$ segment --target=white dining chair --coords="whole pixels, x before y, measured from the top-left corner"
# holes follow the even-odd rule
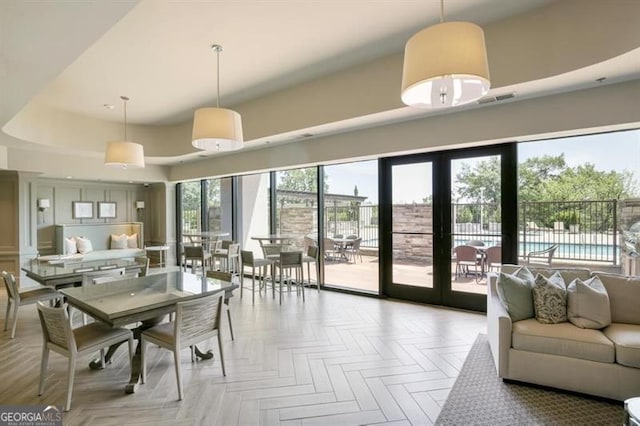
[[[128,340],[129,354],[129,365],[132,369],[133,345],[133,334],[131,330],[119,327],[113,328],[100,322],[96,322],[73,329],[72,328],[66,305],[58,308],[47,307],[42,302],[38,302],[37,307],[43,334],[43,349],[41,363],[39,393],[40,397],[44,392],[49,354],[51,350],[69,358],[68,369],[68,377],[66,401],[64,410],[68,411],[71,405],[73,385],[77,358],[81,355],[90,352],[100,351],[101,364],[104,368],[104,348]]]
[[[192,300],[176,303],[176,317],[174,322],[163,323],[143,331],[141,335],[142,383],[146,383],[147,342],[160,346],[173,352],[178,390],[178,399],[183,400],[183,388],[181,374],[182,370],[181,366],[180,351],[189,346],[191,350],[191,361],[194,362],[194,345],[217,335],[223,376],[226,376],[222,342],[219,330],[223,296],[215,294]]]

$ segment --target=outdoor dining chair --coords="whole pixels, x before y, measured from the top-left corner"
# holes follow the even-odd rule
[[[501,260],[502,246],[491,246],[486,249],[485,254],[484,262],[485,262],[486,271],[491,271],[493,267],[500,271],[501,265]]]
[[[548,266],[552,265],[553,258],[556,251],[558,247],[558,244],[554,244],[544,249],[537,251],[532,251],[526,254],[526,259],[527,265],[536,264],[542,264]]]
[[[180,350],[187,347],[191,348],[191,361],[194,362],[194,345],[217,335],[223,377],[226,375],[223,352],[223,347],[220,332],[220,321],[223,296],[215,294],[188,301],[176,303],[176,318],[174,322],[163,323],[150,328],[142,332],[141,337],[142,383],[146,383],[147,342],[160,346],[173,352],[178,391],[178,399],[183,400],[182,370],[180,355]]]
[[[38,395],[42,395],[44,391],[49,354],[51,350],[69,358],[67,391],[66,402],[64,410],[68,411],[71,405],[73,385],[77,358],[84,353],[100,351],[101,364],[104,368],[104,348],[124,341],[128,341],[129,353],[129,365],[132,369],[133,347],[133,334],[131,330],[119,327],[113,328],[101,322],[96,322],[73,329],[72,328],[66,305],[58,308],[47,307],[42,302],[38,302],[37,308],[43,333],[43,348],[41,364],[40,382]]]
[[[13,317],[11,325],[11,340],[15,337],[18,315],[18,309],[20,306],[33,304],[39,301],[44,301],[48,300],[52,302],[63,296],[51,287],[43,287],[21,292],[19,291],[14,275],[6,271],[2,271],[2,277],[4,281],[8,296],[5,320],[4,325],[4,331],[7,331],[11,312],[12,304],[13,306]]]
[[[482,259],[479,255],[478,251],[475,247],[468,245],[462,245],[454,248],[456,263],[456,280],[462,273],[466,277],[470,272],[470,267],[474,268],[474,273],[476,281],[477,282],[482,274]],[[477,270],[479,266],[481,269]]]

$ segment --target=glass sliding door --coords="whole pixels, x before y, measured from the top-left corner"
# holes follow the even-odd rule
[[[233,210],[232,177],[227,178],[211,179],[205,180],[206,196],[206,210],[205,231],[216,232],[225,232],[230,234],[221,239],[232,239],[233,223]]]
[[[327,166],[323,167],[325,180],[324,203],[324,285],[335,287],[370,293],[379,294],[378,205],[378,161],[374,160]]]

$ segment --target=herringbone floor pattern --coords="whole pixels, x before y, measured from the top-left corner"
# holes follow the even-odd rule
[[[230,302],[236,341],[231,341],[225,316],[223,331],[227,377],[222,376],[215,340],[202,345],[213,349],[216,359],[191,363],[188,350],[183,353],[182,361],[185,398],[178,402],[172,353],[149,346],[148,383],[139,386],[134,396],[123,393],[129,370],[124,347],[119,350],[112,364],[102,371],[90,371],[87,366],[89,357],[78,362],[71,412],[65,414],[65,424],[117,425],[126,424],[170,425],[428,425],[434,422],[478,333],[487,330],[484,315],[400,302],[314,290],[307,292],[306,304],[294,293],[286,293],[281,306],[270,297],[258,296],[254,307],[247,291],[243,300],[236,297]],[[10,340],[7,332],[0,334],[0,404],[63,404],[66,387],[66,358],[51,353],[46,390],[42,397],[37,396],[41,350],[41,333],[35,306],[21,307],[16,339]],[[6,294],[0,292],[0,312],[4,313]]]

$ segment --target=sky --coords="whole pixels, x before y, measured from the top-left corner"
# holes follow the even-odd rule
[[[518,154],[519,162],[535,156],[565,154],[565,160],[571,168],[588,162],[595,164],[597,170],[608,171],[630,171],[634,174],[636,182],[640,183],[640,130],[625,131],[521,143],[518,144]],[[330,193],[352,194],[356,184],[360,196],[367,196],[365,203],[377,204],[377,160],[373,160],[324,167]],[[421,163],[394,168],[393,184],[394,202],[419,202],[431,193],[430,171]],[[452,168],[453,176],[457,173],[462,161],[454,161]],[[474,160],[464,160],[473,166]]]

